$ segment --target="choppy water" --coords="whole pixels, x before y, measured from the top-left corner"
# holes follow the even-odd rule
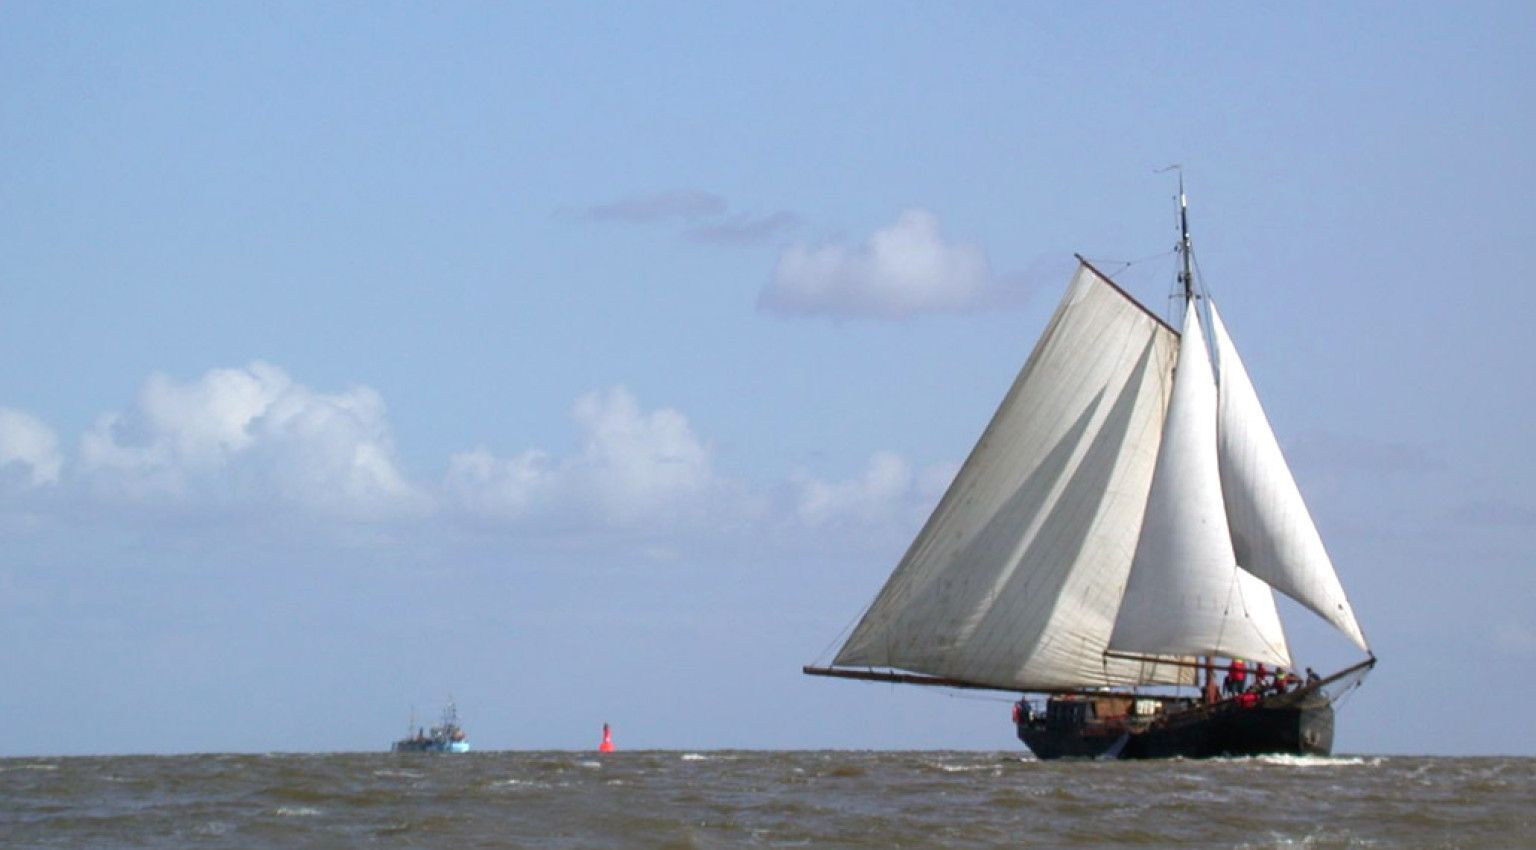
[[[1041,763],[1015,752],[704,752],[399,754],[245,755],[0,759],[0,848],[427,848],[1026,847],[1421,847],[1503,848],[1536,846],[1536,758],[1270,758],[1206,761]]]

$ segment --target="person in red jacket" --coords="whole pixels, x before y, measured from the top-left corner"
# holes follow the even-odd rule
[[[1235,658],[1230,662],[1228,673],[1224,682],[1224,689],[1229,694],[1237,694],[1246,689],[1247,674],[1246,663],[1241,659]]]

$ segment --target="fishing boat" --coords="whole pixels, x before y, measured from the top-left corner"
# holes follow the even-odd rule
[[[414,713],[409,726],[407,737],[394,742],[391,748],[392,752],[433,752],[462,753],[470,751],[470,745],[465,732],[459,724],[454,702],[451,698],[444,710],[439,724],[428,730],[416,726]]]
[[[1336,699],[1362,682],[1376,662],[1215,302],[1195,279],[1187,200],[1179,179],[1179,329],[1155,314],[1081,256],[1064,298],[980,439],[903,558],[828,665],[802,668],[811,675],[1020,693],[1012,713],[1017,735],[1039,758],[1088,757],[1138,758],[1331,753]],[[1298,675],[1276,605],[1276,590],[1323,618],[1366,656],[1330,676]]]

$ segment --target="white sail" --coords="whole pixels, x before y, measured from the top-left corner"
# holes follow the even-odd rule
[[[1213,303],[1210,307],[1212,335],[1217,357],[1219,384],[1218,448],[1221,481],[1236,560],[1245,569],[1326,619],[1366,652],[1370,651],[1318,532],[1283,455],[1240,358]]]
[[[1188,300],[1173,389],[1144,520],[1124,598],[1110,642],[1111,650],[1149,654],[1219,655],[1245,658],[1291,667],[1288,649],[1270,589],[1238,566],[1227,523],[1216,454],[1216,388],[1194,300]]]
[[[888,667],[1013,689],[1192,681],[1192,669],[1109,659],[1103,656],[1135,548],[1160,438],[1177,335],[1087,266],[1081,267],[1046,331],[967,461],[889,580],[835,658],[835,665]]]

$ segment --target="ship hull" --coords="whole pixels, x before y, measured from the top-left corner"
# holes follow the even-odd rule
[[[1246,707],[1236,700],[1174,713],[1143,725],[1124,718],[1108,718],[1101,722],[1068,717],[1023,718],[1017,725],[1018,737],[1042,760],[1068,757],[1138,759],[1171,758],[1199,758],[1280,754],[1303,755],[1330,755],[1333,741],[1334,713],[1329,699],[1318,693],[1307,699],[1277,699]]]
[[[392,752],[428,752],[461,753],[468,752],[470,748],[468,741],[440,741],[430,740],[422,741],[410,739],[395,742],[392,746]]]

